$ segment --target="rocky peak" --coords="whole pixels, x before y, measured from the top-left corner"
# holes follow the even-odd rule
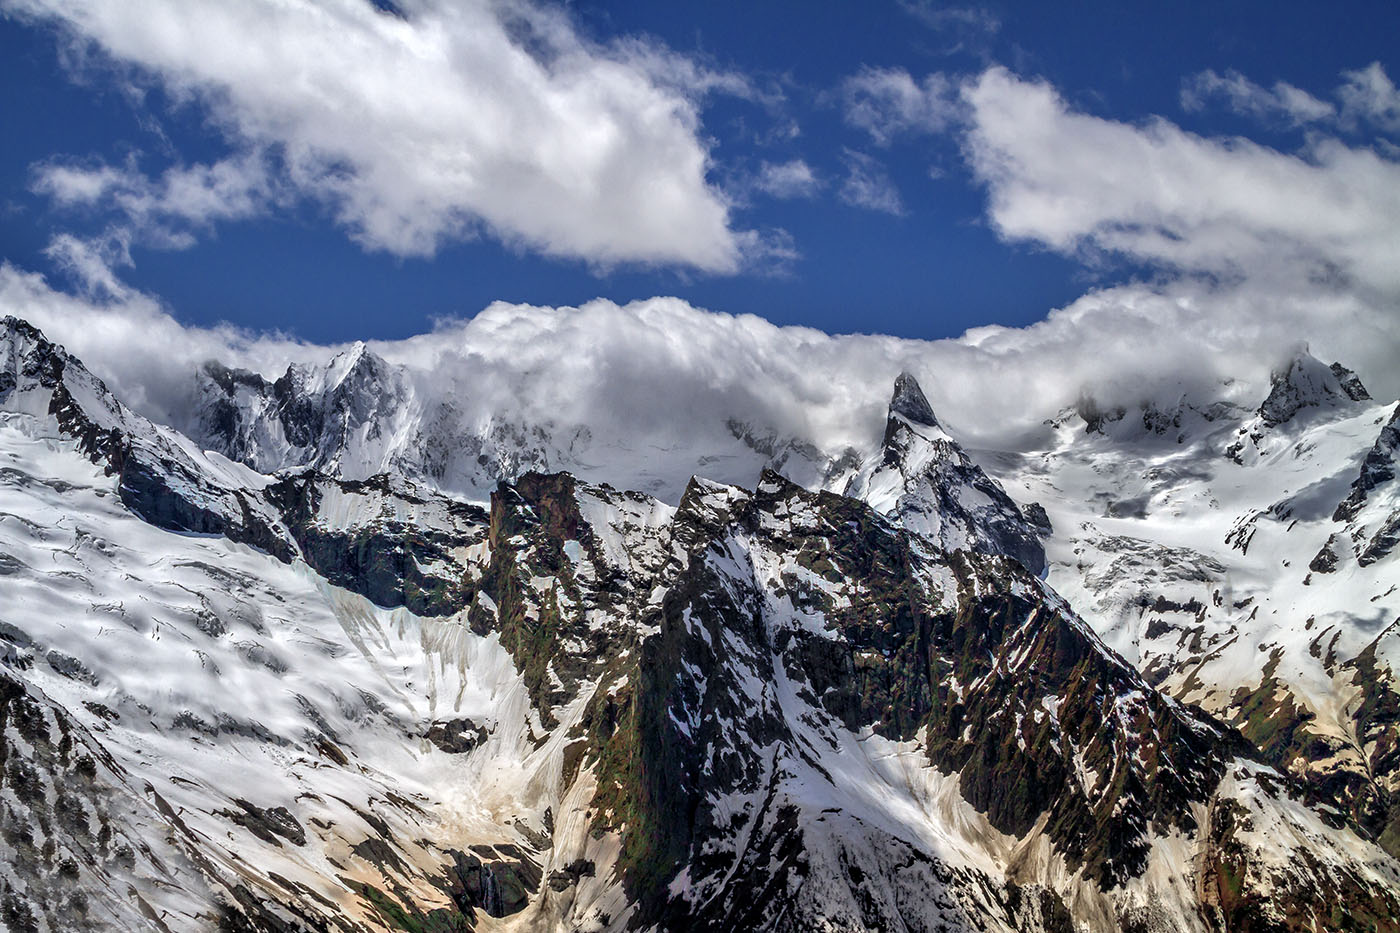
[[[890,417],[900,416],[915,424],[933,427],[939,427],[938,422],[930,404],[915,377],[907,371],[903,371],[897,376],[889,409]]]
[[[1084,423],[1085,433],[1104,433],[1104,427],[1108,424],[1120,421],[1126,416],[1126,408],[1119,406],[1105,408],[1092,396],[1086,393],[1081,395],[1073,408],[1073,412],[1079,416]]]
[[[15,388],[22,389],[33,383],[51,387],[56,384],[68,359],[66,352],[60,347],[48,341],[40,331],[26,321],[12,316],[7,316],[0,320],[0,397],[6,396]]]
[[[1283,369],[1275,371],[1272,376],[1270,393],[1258,410],[1258,415],[1265,426],[1274,427],[1289,421],[1302,410],[1307,408],[1368,400],[1370,396],[1355,373],[1337,363],[1327,366],[1304,349],[1300,349]]]
[[[0,340],[6,347],[12,347],[30,343],[42,343],[52,347],[40,331],[27,321],[11,315],[0,318]]]
[[[1329,368],[1337,378],[1343,392],[1354,401],[1363,401],[1372,400],[1371,396],[1354,372],[1338,362],[1333,362]]]
[[[323,377],[325,390],[333,392],[339,397],[347,393],[363,389],[372,389],[384,380],[389,369],[387,362],[369,350],[364,341],[357,341],[352,347],[338,354],[327,364]]]
[[[965,549],[1013,556],[1033,572],[1040,573],[1045,567],[1044,550],[1034,529],[1001,486],[976,464],[955,440],[940,427],[925,396],[912,376],[905,372],[897,379],[884,439],[883,457],[862,471],[846,487],[845,494],[861,499],[881,513],[897,520],[910,530],[946,550]]]
[[[259,374],[245,369],[229,367],[216,360],[210,359],[200,367],[197,378],[203,383],[211,383],[226,395],[233,395],[242,386],[258,392],[265,392],[270,384]]]

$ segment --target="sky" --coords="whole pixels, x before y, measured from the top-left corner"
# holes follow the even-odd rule
[[[482,0],[0,0],[0,302],[42,318],[93,353],[115,356],[159,321],[189,333],[220,333],[224,351],[273,368],[289,347],[406,339],[459,327],[496,302],[555,310],[600,300],[625,309],[661,296],[720,313],[711,320],[735,341],[757,339],[726,314],[836,334],[882,334],[919,341],[956,340],[984,395],[1017,367],[1039,367],[1015,389],[1069,399],[1087,384],[1121,387],[1198,372],[1264,374],[1299,341],[1352,365],[1384,393],[1400,393],[1392,361],[1400,342],[1400,9],[1395,3],[943,4],[922,0],[780,3]]]

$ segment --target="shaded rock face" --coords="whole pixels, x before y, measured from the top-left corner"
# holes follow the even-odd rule
[[[1350,493],[1338,506],[1333,515],[1333,521],[1346,522],[1355,519],[1365,505],[1372,491],[1394,480],[1396,473],[1396,459],[1400,446],[1400,405],[1398,405],[1382,429],[1375,443],[1364,459],[1359,474],[1352,484]]]
[[[483,541],[487,531],[487,513],[482,509],[395,481],[382,474],[365,481],[340,480],[314,473],[303,473],[282,479],[264,489],[264,496],[275,508],[306,563],[334,583],[363,594],[380,606],[404,606],[421,615],[434,616],[456,611],[463,603],[465,569],[453,552]]]
[[[1147,826],[1194,828],[1189,801],[1209,796],[1229,757],[1245,748],[1209,721],[1184,715],[1152,692],[1061,609],[1045,603],[1035,580],[1014,561],[959,552],[949,557],[950,579],[937,589],[910,568],[920,564],[920,547],[858,504],[835,496],[813,497],[769,474],[754,495],[723,515],[707,508],[698,489],[676,516],[705,530],[662,610],[659,633],[644,644],[630,718],[647,769],[627,814],[664,834],[635,855],[635,872],[656,871],[656,862],[702,848],[718,852],[687,867],[689,885],[704,899],[729,905],[706,921],[720,929],[737,922],[758,894],[773,898],[827,843],[810,823],[823,812],[798,789],[840,754],[841,735],[868,729],[895,742],[921,737],[929,765],[961,776],[962,793],[1000,832],[1024,836],[1041,820],[1055,845],[1106,888],[1144,870]],[[736,578],[725,559],[740,539],[749,555],[771,547],[792,575],[788,596],[775,597],[759,560]],[[803,570],[841,585],[837,594],[806,588],[801,605],[820,612],[829,627],[819,632],[793,622],[798,580]],[[1113,788],[1076,786],[1076,760],[1117,776]],[[720,853],[747,833],[751,856],[757,831],[763,834],[766,858]],[[671,901],[652,908],[675,923],[690,907],[690,901]],[[941,887],[958,888],[954,872],[931,868],[930,881],[945,873]],[[1002,911],[1014,913],[1013,895],[1002,890]],[[809,712],[796,721],[788,711],[799,700]],[[866,595],[840,609],[846,589]],[[775,761],[754,754],[754,747],[777,750]],[[744,820],[734,819],[734,800],[745,801]],[[743,856],[743,884],[731,881]],[[623,805],[604,796],[603,810]],[[671,815],[693,812],[689,823]],[[1150,775],[1138,761],[1154,761]]]
[[[1299,800],[1299,791],[1234,730],[1157,692],[1039,579],[1048,515],[1022,512],[941,428],[912,376],[896,382],[881,461],[859,478],[855,496],[805,490],[770,470],[752,490],[693,479],[677,506],[559,473],[528,473],[497,486],[487,511],[387,475],[354,482],[308,470],[236,483],[228,471],[99,394],[97,381],[69,385],[81,366],[51,347],[0,371],[8,405],[24,391],[94,463],[133,459],[151,474],[130,511],[165,528],[212,514],[208,533],[249,544],[256,529],[277,547],[260,554],[177,539],[201,560],[238,559],[283,588],[263,592],[231,570],[199,563],[199,580],[229,588],[222,602],[188,584],[157,591],[188,609],[150,622],[183,703],[241,677],[262,687],[234,698],[245,719],[136,703],[116,692],[103,650],[54,654],[40,629],[0,628],[6,651],[0,673],[0,831],[18,854],[0,872],[0,916],[16,929],[163,929],[166,916],[196,927],[265,931],[459,930],[488,925],[487,916],[538,930],[1098,930],[1315,929],[1337,915],[1377,929],[1400,913],[1400,867]],[[231,763],[259,747],[305,790],[276,796],[239,773],[237,788],[161,771],[174,759],[104,750],[125,720],[171,723],[164,754]],[[1393,752],[1393,708],[1382,693],[1365,700],[1379,755]],[[93,494],[88,522],[140,524]],[[92,606],[109,625],[137,631],[124,605]],[[75,703],[50,702],[25,679],[42,675]],[[263,389],[243,375],[211,373],[236,391]],[[329,623],[310,626],[320,598]]]
[[[466,852],[452,852],[453,862],[447,874],[448,889],[463,916],[470,916],[478,908],[490,917],[503,918],[523,911],[542,883],[541,868],[517,847],[509,845],[476,845]]]

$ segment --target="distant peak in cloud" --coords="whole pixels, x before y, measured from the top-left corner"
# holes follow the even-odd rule
[[[52,163],[40,167],[38,186],[63,203],[100,203],[127,214],[138,229],[166,230],[173,221],[191,227],[267,211],[287,192],[327,205],[341,225],[365,248],[405,256],[430,256],[445,243],[484,234],[546,255],[577,259],[599,267],[634,263],[732,274],[743,266],[749,237],[733,226],[729,201],[709,179],[709,143],[700,131],[699,106],[705,94],[721,93],[762,100],[765,96],[741,75],[711,68],[651,43],[628,39],[600,45],[578,34],[566,13],[527,2],[416,0],[387,13],[366,0],[221,3],[216,0],[154,0],[138,5],[81,0],[2,0],[1,8],[28,21],[57,24],[68,42],[99,51],[137,85],[160,85],[176,100],[199,102],[233,151],[222,161],[173,169],[154,179],[132,169]]]

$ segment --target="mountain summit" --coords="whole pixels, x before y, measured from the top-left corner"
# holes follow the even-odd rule
[[[1371,397],[1355,373],[1338,363],[1328,366],[1304,351],[1299,351],[1282,370],[1275,371],[1272,377],[1271,391],[1257,412],[1264,425],[1273,427],[1287,422],[1304,409],[1331,404],[1369,401]]]
[[[844,493],[860,499],[947,550],[968,549],[1014,557],[1034,573],[1044,572],[1045,558],[1037,530],[999,484],[985,473],[941,426],[916,379],[906,371],[897,378],[889,408],[881,454],[851,480]]]
[[[900,373],[895,382],[893,394],[889,409],[891,416],[901,416],[914,424],[929,427],[938,427],[938,422],[930,405],[919,384],[913,375],[906,371]]]

